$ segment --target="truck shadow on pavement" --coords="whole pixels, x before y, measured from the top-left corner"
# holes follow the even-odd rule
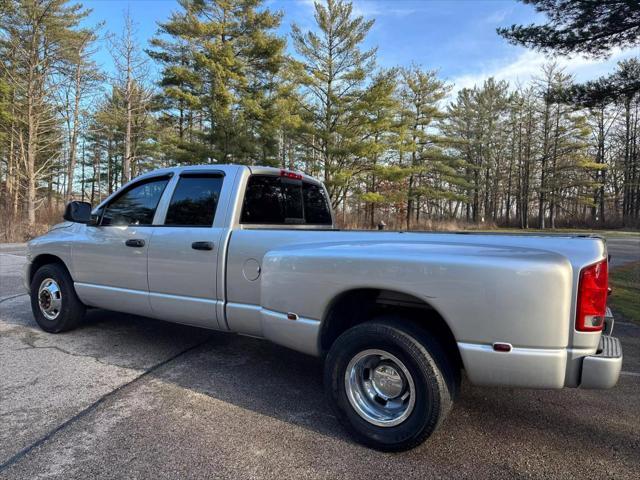
[[[640,423],[638,419],[638,381],[624,378],[613,391],[592,391],[575,389],[543,390],[475,387],[464,380],[460,397],[445,423],[432,439],[413,452],[431,455],[444,453],[453,446],[441,444],[439,439],[449,443],[452,437],[467,443],[471,437],[480,445],[496,450],[509,449],[514,447],[530,449],[533,456],[540,454],[539,449],[542,443],[547,457],[554,452],[560,455],[572,454],[578,457],[588,451],[593,461],[613,456],[624,463],[640,468]],[[182,362],[154,373],[152,377],[190,389],[224,402],[350,442],[324,400],[321,361],[260,340],[227,335],[215,335],[207,344],[187,354]]]
[[[328,435],[347,440],[348,438],[338,423],[325,400],[322,382],[323,368],[322,360],[298,353],[262,340],[216,332],[208,342],[183,356],[180,360],[153,373],[151,377],[175,384],[230,404]]]

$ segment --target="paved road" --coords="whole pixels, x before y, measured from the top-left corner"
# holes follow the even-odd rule
[[[640,261],[640,235],[631,235],[627,237],[612,237],[607,239],[607,243],[608,251],[611,256],[611,266],[614,268],[629,262]]]
[[[0,316],[0,478],[238,478],[422,478],[443,477],[472,478],[511,478],[515,477],[554,478],[594,477],[637,478],[640,464],[640,327],[624,323],[615,326],[625,351],[624,373],[617,387],[609,391],[548,391],[476,388],[464,381],[462,395],[442,428],[422,447],[402,454],[381,454],[356,445],[346,435],[322,399],[321,362],[262,341],[93,309],[79,330],[59,335],[44,334],[32,320],[27,297],[21,294],[22,245],[1,245],[0,254]],[[615,259],[618,247],[609,244]]]

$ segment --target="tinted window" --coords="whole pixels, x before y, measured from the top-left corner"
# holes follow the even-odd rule
[[[281,183],[282,197],[284,205],[284,223],[290,224],[295,223],[300,224],[304,223],[302,193],[302,182],[298,180],[281,179]]]
[[[266,224],[312,224],[331,225],[331,216],[324,190],[317,185],[302,181],[272,176],[253,175],[248,181],[241,218],[241,223]]]
[[[303,182],[303,192],[305,219],[307,224],[330,225],[332,224],[331,215],[324,189],[317,185],[306,182]]]
[[[105,210],[102,218],[101,225],[105,226],[128,225],[151,225],[158,204],[164,190],[168,182],[168,177],[163,177],[138,183],[124,191],[108,204]]]
[[[164,225],[201,226],[212,226],[223,180],[223,176],[183,176],[179,180],[170,203]]]
[[[246,190],[241,220],[243,223],[266,224],[277,224],[284,223],[284,215],[282,201],[282,195],[279,177],[267,176],[250,176]]]

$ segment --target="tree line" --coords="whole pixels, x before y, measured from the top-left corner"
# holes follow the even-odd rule
[[[293,23],[288,36],[279,35],[283,15],[268,8],[263,0],[179,0],[175,11],[146,43],[138,37],[134,20],[126,13],[122,32],[105,32],[105,26],[85,27],[89,10],[68,0],[0,0],[0,213],[5,237],[36,234],[70,198],[98,202],[135,176],[154,168],[184,164],[217,163],[261,164],[302,171],[323,179],[343,226],[373,227],[382,221],[394,228],[433,228],[446,221],[532,228],[571,226],[638,226],[640,213],[640,63],[637,58],[624,61],[608,76],[580,86],[551,60],[528,85],[514,85],[491,78],[473,87],[458,90],[436,71],[416,65],[384,69],[377,64],[376,49],[363,46],[374,21],[355,14],[347,0],[329,0],[315,3],[315,27],[309,31]],[[515,27],[498,32],[512,42],[528,45],[551,38],[552,21],[545,35]],[[543,7],[565,8],[578,33],[584,12],[574,12],[574,2],[544,0]],[[603,44],[601,34],[589,55],[637,40],[632,33]],[[108,48],[115,64],[111,72],[101,71],[93,57],[100,48]],[[555,39],[584,46],[589,40]],[[640,12],[617,12],[631,19]]]

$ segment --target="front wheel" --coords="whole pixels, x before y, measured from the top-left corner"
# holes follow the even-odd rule
[[[429,336],[409,322],[389,317],[384,317],[376,320],[358,325],[344,332],[332,345],[325,364],[325,388],[331,404],[338,418],[356,440],[370,447],[385,451],[400,451],[412,448],[420,444],[434,432],[444,419],[451,407],[459,379],[459,374],[435,338]]]
[[[32,312],[37,323],[45,331],[51,333],[59,333],[76,328],[83,318],[85,313],[85,307],[78,298],[74,289],[73,282],[68,272],[63,266],[56,264],[47,264],[37,270],[32,279],[30,292]]]

